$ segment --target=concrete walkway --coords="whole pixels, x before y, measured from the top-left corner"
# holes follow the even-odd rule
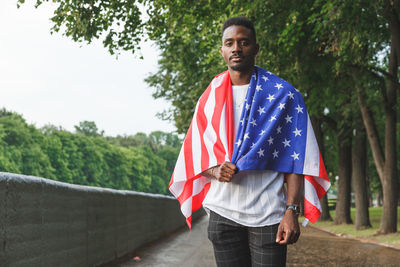
[[[208,216],[203,216],[198,222],[193,225],[191,231],[185,228],[158,242],[139,249],[135,254],[141,258],[140,262],[132,259],[118,266],[125,267],[129,267],[133,266],[138,267],[151,267],[155,266],[159,267],[166,266],[176,267],[183,266],[204,267],[208,266],[212,267],[216,266],[214,258],[212,246],[207,237]]]
[[[389,248],[383,246],[361,242],[357,240],[340,237],[331,234],[320,230],[311,226],[305,228],[301,228],[302,233],[298,242],[294,245],[290,245],[288,249],[287,266],[356,266],[400,266],[400,250]],[[184,229],[154,244],[149,245],[137,251],[135,255],[139,256],[142,260],[136,261],[132,259],[120,265],[122,267],[135,266],[166,266],[177,267],[181,266],[208,267],[215,267],[212,245],[207,238],[207,231],[208,219],[205,215],[199,222],[194,225],[191,231]]]

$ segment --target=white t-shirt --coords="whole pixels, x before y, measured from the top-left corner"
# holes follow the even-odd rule
[[[215,179],[211,179],[211,187],[206,197],[203,202],[204,207],[213,211],[224,217],[243,225],[253,227],[258,227],[276,224],[280,222],[284,215],[286,208],[286,192],[283,183],[283,174],[275,171],[265,170],[249,170],[242,171],[234,175],[231,182],[220,182]],[[249,85],[232,86],[233,104],[233,113],[235,136],[239,126],[241,114]]]

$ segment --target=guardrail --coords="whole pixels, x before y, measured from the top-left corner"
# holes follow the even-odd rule
[[[152,241],[185,225],[185,221],[180,211],[178,202],[174,198],[167,196],[129,191],[74,185],[36,177],[0,172],[0,266],[97,266],[111,261],[125,255],[146,243]],[[196,215],[200,217],[202,213]]]

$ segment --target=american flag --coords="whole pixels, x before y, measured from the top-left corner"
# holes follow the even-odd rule
[[[232,110],[232,94],[231,83],[228,71],[216,76],[198,101],[192,122],[187,133],[178,158],[169,186],[170,191],[180,202],[182,214],[186,217],[187,224],[191,227],[191,216],[194,211],[200,208],[210,186],[210,180],[200,174],[204,171],[226,161],[234,163],[239,170],[272,170],[280,172],[303,174],[305,179],[304,194],[306,221],[316,222],[321,213],[320,200],[330,187],[330,183],[319,151],[318,146],[302,96],[294,87],[282,79],[268,71],[256,66],[249,85],[236,137],[234,135]]]

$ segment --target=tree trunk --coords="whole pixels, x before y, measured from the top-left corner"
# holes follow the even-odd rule
[[[324,157],[324,149],[323,136],[323,132],[321,126],[321,119],[316,116],[311,116],[311,120],[316,138],[320,151],[323,159]],[[329,212],[329,209],[327,195],[326,193],[320,200],[321,208],[322,208],[322,212],[319,218],[319,220],[324,221],[332,221],[332,218]]]
[[[383,206],[382,205],[382,194],[380,193],[376,193],[375,195],[378,208],[379,207]]]
[[[352,222],[350,214],[351,196],[351,171],[352,173],[351,164],[351,128],[348,123],[344,123],[339,132],[338,139],[338,146],[339,168],[339,178],[337,188],[338,191],[336,207],[336,213],[334,221],[334,224],[351,224]]]
[[[398,182],[397,171],[396,118],[397,91],[399,86],[397,82],[398,80],[398,69],[400,61],[400,5],[399,1],[387,0],[385,14],[388,21],[391,38],[391,49],[389,59],[389,66],[388,71],[392,78],[388,79],[387,94],[386,92],[387,99],[385,107],[385,160],[382,183],[383,195],[383,209],[379,233],[384,234],[397,232],[397,206]]]
[[[368,205],[369,207],[373,207],[373,202],[372,193],[370,187],[370,176],[368,174],[368,169],[366,165],[367,170],[366,181],[367,181],[368,197]],[[368,155],[367,157],[367,162],[368,160]]]
[[[356,219],[355,228],[356,230],[363,229],[371,227],[368,208],[369,204],[368,197],[368,191],[366,175],[367,155],[366,141],[366,137],[365,128],[363,127],[361,118],[358,115],[355,119],[355,129],[353,141],[352,162],[352,175],[353,187],[355,195],[356,213]]]

